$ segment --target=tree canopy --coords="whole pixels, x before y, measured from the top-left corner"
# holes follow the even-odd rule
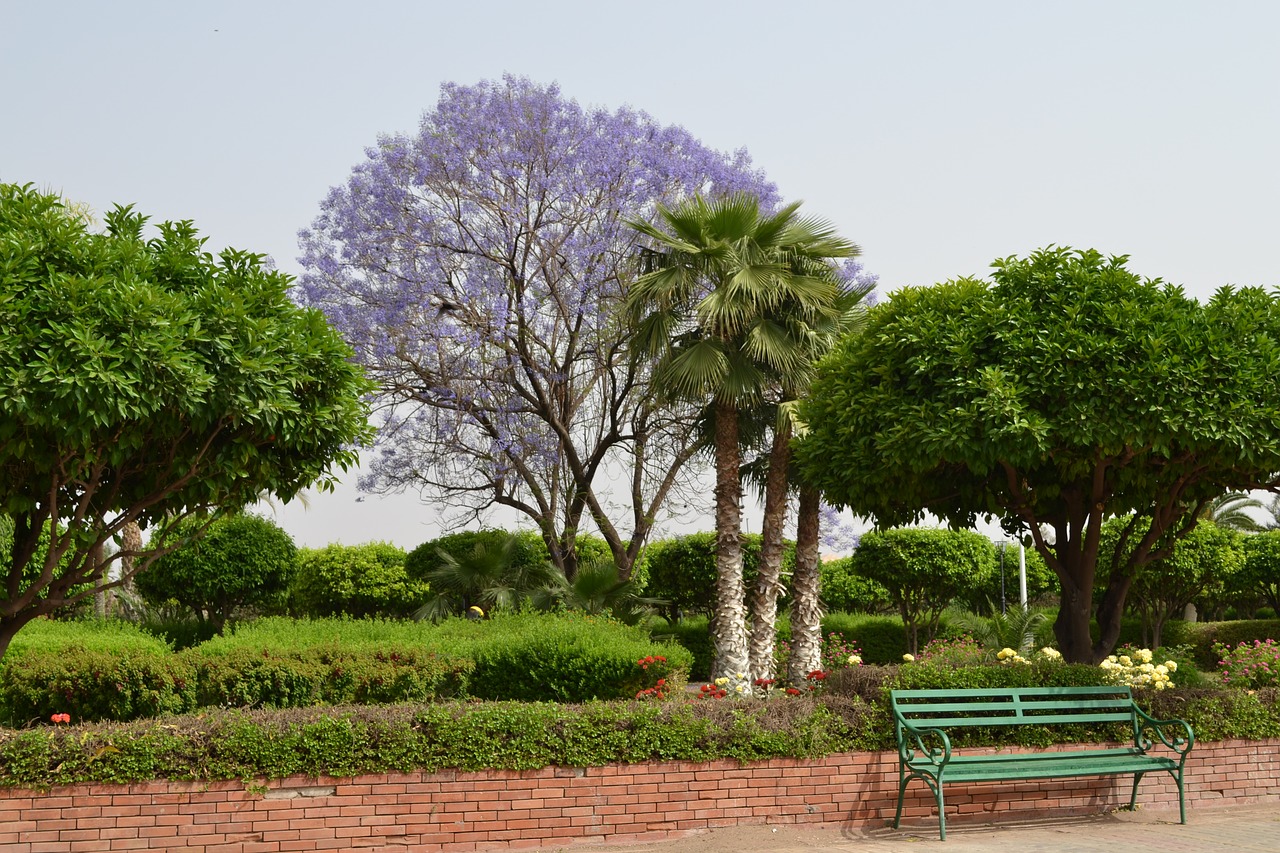
[[[1064,656],[1077,661],[1101,659],[1117,639],[1124,600],[1137,570],[1194,525],[1196,514],[1226,489],[1275,488],[1280,456],[1280,308],[1262,288],[1222,288],[1203,306],[1161,280],[1143,280],[1126,268],[1127,258],[1053,247],[1022,257],[996,260],[991,282],[965,278],[930,287],[902,289],[870,312],[865,332],[849,338],[823,363],[802,412],[810,431],[796,451],[805,476],[833,502],[889,526],[912,522],[930,513],[965,528],[984,516],[1000,517],[1008,528],[1028,532],[1062,585],[1062,606],[1055,629]],[[1128,557],[1097,577],[1100,527],[1107,516],[1131,513],[1147,520],[1126,528]],[[1096,614],[1103,633],[1095,645],[1088,630],[1095,581],[1106,589]]]
[[[105,214],[106,232],[94,233],[84,215],[30,186],[0,185],[0,511],[13,518],[14,532],[5,588],[0,595],[0,652],[27,621],[93,594],[79,586],[104,576],[111,562],[136,557],[132,571],[141,570],[162,546],[143,546],[143,553],[122,548],[104,562],[91,558],[131,522],[166,529],[197,510],[244,507],[265,491],[287,500],[305,487],[331,485],[334,469],[355,463],[354,443],[366,438],[365,381],[348,348],[318,312],[298,308],[285,293],[291,279],[265,267],[261,256],[230,248],[213,257],[189,221],[163,223],[151,239],[142,236],[147,218],[124,206]],[[42,531],[51,531],[48,550],[37,550]],[[44,558],[36,571],[30,565],[38,552]]]
[[[524,514],[539,527],[554,563],[573,577],[576,535],[595,523],[625,577],[691,455],[692,408],[657,404],[650,390],[650,363],[631,353],[629,328],[616,317],[639,236],[625,223],[654,217],[659,202],[674,203],[697,192],[752,191],[770,203],[774,191],[741,151],[731,157],[708,149],[681,128],[661,125],[641,112],[584,108],[552,87],[510,77],[474,86],[447,85],[415,134],[383,136],[343,186],[332,189],[312,227],[302,233],[305,301],[322,309],[343,332],[378,385],[381,422],[377,454],[360,486],[373,491],[415,490],[470,517],[498,504]]]

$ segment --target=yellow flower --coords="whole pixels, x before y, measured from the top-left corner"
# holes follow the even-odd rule
[[[915,661],[914,655],[908,653],[903,655],[903,661],[909,663]]]
[[[852,654],[848,659],[848,664],[851,666],[856,666],[861,665],[862,659],[858,654]]]
[[[1144,663],[1149,663],[1152,659],[1152,651],[1143,648],[1136,653],[1137,657]]]
[[[1118,663],[1125,667],[1131,667],[1133,664],[1132,659],[1127,655],[1123,655],[1118,658]]]
[[[724,687],[729,683],[729,679],[726,677],[720,677],[714,680],[717,686]]]
[[[1177,665],[1176,661],[1168,660],[1170,661],[1166,661],[1165,665],[1169,672],[1177,672]]]

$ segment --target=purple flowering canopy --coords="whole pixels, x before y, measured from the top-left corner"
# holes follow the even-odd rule
[[[572,577],[576,569],[575,536],[588,518],[601,531],[624,577],[693,451],[688,437],[693,413],[658,404],[649,388],[650,365],[630,352],[628,326],[618,316],[638,238],[627,219],[652,219],[658,203],[670,205],[693,193],[753,192],[768,206],[776,203],[775,191],[742,150],[730,156],[708,149],[682,128],[661,125],[642,112],[583,108],[556,88],[508,77],[472,86],[445,84],[435,110],[425,115],[417,134],[382,136],[345,184],[331,190],[311,228],[301,231],[301,301],[322,309],[355,349],[357,358],[376,382],[381,421],[376,455],[359,486],[379,493],[410,489],[474,518],[495,505],[513,508],[536,522],[556,564]]]

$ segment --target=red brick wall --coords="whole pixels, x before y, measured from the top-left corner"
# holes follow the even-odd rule
[[[250,792],[241,783],[152,783],[126,786],[82,785],[42,792],[0,789],[0,849],[13,853],[61,853],[65,851],[186,850],[276,853],[319,850],[463,851],[548,846],[583,840],[621,842],[676,837],[712,827],[741,824],[884,825],[896,805],[896,754],[849,753],[812,761],[774,760],[742,766],[732,760],[700,764],[679,762],[514,772],[384,775],[342,779],[294,778],[270,782],[266,793]],[[1130,781],[1125,777],[947,787],[948,819],[988,821],[1003,816],[1096,813],[1127,803]],[[1197,744],[1187,764],[1188,807],[1256,802],[1280,796],[1280,740]],[[1177,809],[1176,790],[1167,774],[1143,779],[1138,800],[1145,808]],[[904,824],[934,829],[933,803],[923,783],[910,788]]]

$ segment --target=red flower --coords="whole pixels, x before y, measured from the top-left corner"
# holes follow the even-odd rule
[[[787,687],[785,691],[787,695],[796,696],[801,695],[801,691],[793,687]]]
[[[56,724],[69,723],[71,719],[69,713],[56,713],[51,716],[51,721]]]

